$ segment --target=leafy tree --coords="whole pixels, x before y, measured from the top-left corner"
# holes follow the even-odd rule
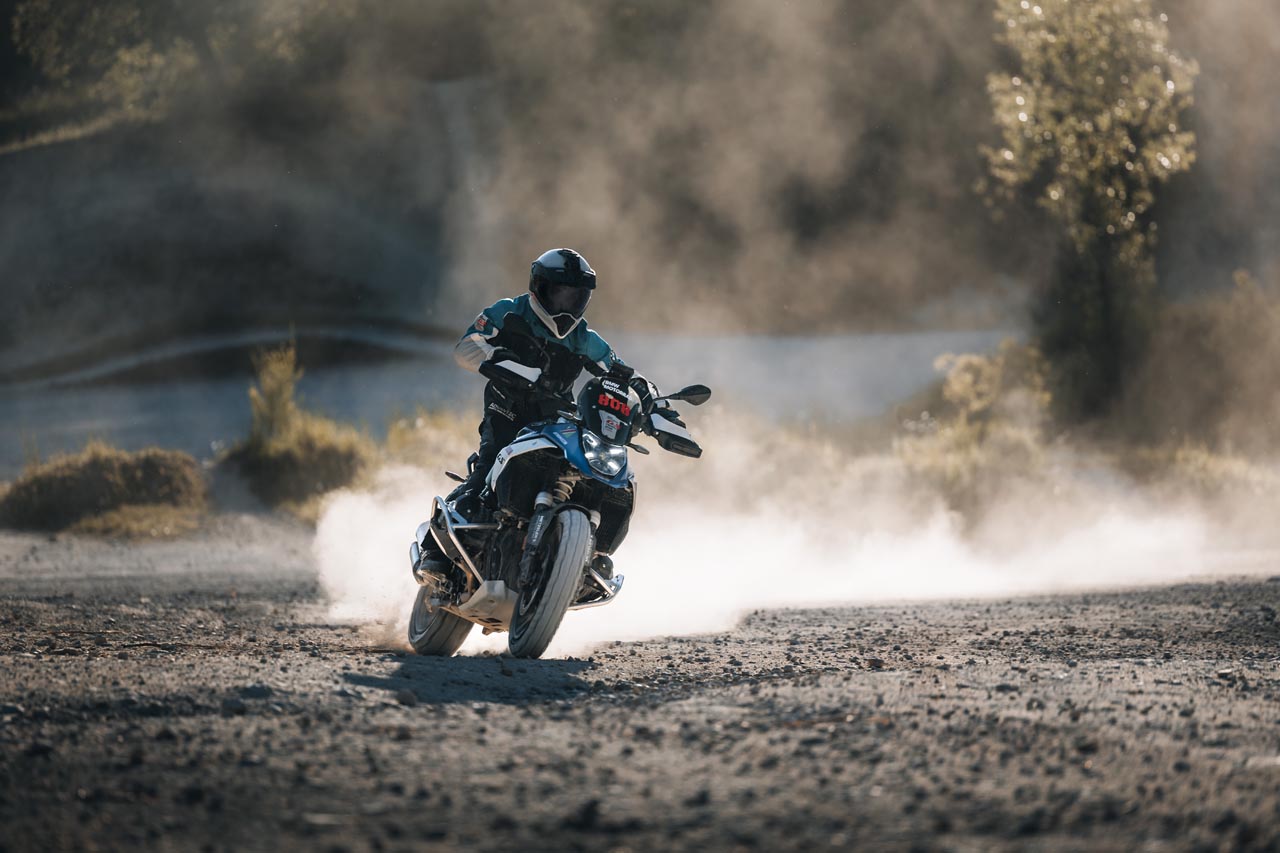
[[[1155,284],[1153,249],[1158,227],[1152,215],[1157,185],[1191,166],[1195,158],[1195,135],[1182,127],[1181,117],[1190,105],[1197,65],[1168,48],[1167,15],[1154,13],[1150,0],[996,0],[997,40],[1010,51],[1013,72],[988,76],[988,89],[1002,146],[983,149],[990,169],[992,197],[1007,199],[1028,192],[1066,232],[1067,239],[1036,317],[1040,347],[1054,366],[1055,398],[1063,415],[1085,417],[1105,413],[1142,350]]]
[[[354,17],[359,0],[299,0],[293,3],[257,3],[252,0],[22,0],[16,5],[12,23],[13,41],[19,53],[28,58],[54,92],[132,120],[161,116],[179,97],[191,95],[195,87],[226,88],[240,82],[254,63],[295,63],[315,35],[309,30],[332,29]]]
[[[177,87],[184,83],[205,63],[209,68],[217,64],[210,42],[208,21],[218,4],[146,3],[139,0],[110,0],[101,3],[88,0],[24,0],[16,6],[13,22],[13,37],[17,49],[33,63],[53,91],[116,112],[125,117],[142,118],[164,108]]]

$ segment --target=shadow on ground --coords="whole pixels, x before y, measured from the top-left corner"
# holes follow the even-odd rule
[[[596,664],[580,660],[520,660],[507,657],[465,657],[439,658],[408,655],[402,659],[397,668],[387,676],[349,672],[343,676],[347,682],[361,687],[388,691],[393,696],[405,690],[412,691],[419,702],[433,704],[483,702],[513,705],[560,700],[576,696],[590,689],[590,683],[582,677]]]

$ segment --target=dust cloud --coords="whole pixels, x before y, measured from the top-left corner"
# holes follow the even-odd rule
[[[504,15],[489,31],[507,116],[497,135],[491,221],[501,223],[503,266],[520,270],[536,246],[570,244],[586,253],[603,277],[596,310],[637,327],[715,330],[848,328],[907,322],[923,303],[953,293],[992,292],[1003,250],[984,242],[980,201],[970,192],[981,165],[956,151],[976,151],[990,124],[962,118],[986,110],[981,78],[995,57],[986,2],[861,4],[824,0],[797,5],[747,0],[701,4],[549,4],[532,15]],[[458,222],[463,257],[493,248],[492,233]],[[957,301],[950,324],[991,322],[984,300]],[[555,61],[522,46],[556,44]]]
[[[78,1],[17,3],[60,23],[35,41],[57,48],[41,61],[9,49],[0,142],[20,145],[0,158],[0,264],[11,309],[0,321],[0,354],[20,364],[104,339],[342,320],[448,329],[520,284],[529,260],[551,245],[574,245],[602,272],[596,310],[630,327],[773,331],[1009,326],[1025,319],[1027,297],[1042,281],[1057,238],[1028,214],[993,227],[973,185],[985,173],[978,146],[995,138],[984,77],[1001,66],[990,0],[814,0],[799,5],[750,0],[616,2],[478,0],[425,3],[322,0],[196,4],[177,18],[134,14],[146,3],[115,3],[117,30],[96,31]],[[1275,263],[1280,127],[1265,72],[1280,56],[1280,13],[1270,0],[1225,0],[1211,11],[1190,0],[1167,0],[1175,45],[1201,63],[1194,120],[1200,151],[1196,170],[1161,199],[1162,275],[1173,289],[1199,291],[1225,286],[1238,266],[1263,274]],[[60,136],[54,95],[63,100],[73,129],[130,108],[141,112],[97,134]],[[77,69],[65,80],[41,76],[48,63]],[[128,62],[139,51],[155,66],[144,74]]]
[[[974,527],[911,485],[893,457],[847,455],[823,440],[791,437],[772,443],[721,412],[689,420],[708,453],[697,462],[661,453],[635,460],[641,495],[628,538],[615,556],[616,570],[628,578],[618,601],[601,608],[567,614],[548,655],[578,655],[605,642],[727,630],[749,611],[764,608],[828,606],[902,600],[997,597],[1166,583],[1188,578],[1267,571],[1265,558],[1225,546],[1209,516],[1194,507],[1147,500],[1122,481],[1106,476],[1071,495],[1013,493]],[[367,624],[371,641],[401,647],[415,590],[408,568],[408,549],[414,529],[427,516],[432,498],[449,485],[437,471],[399,468],[385,471],[374,490],[334,495],[320,520],[313,553],[335,618]],[[476,630],[463,652],[504,651],[506,635],[483,637]]]

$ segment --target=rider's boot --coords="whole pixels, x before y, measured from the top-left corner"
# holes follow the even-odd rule
[[[481,486],[478,493],[468,490],[469,480],[455,489],[446,499],[455,512],[471,523],[480,523],[488,521],[492,517],[494,500],[493,494],[485,484]],[[441,550],[433,535],[428,535],[424,542],[419,543],[421,554],[415,573],[432,574],[441,577],[445,576],[452,562]]]
[[[415,580],[419,580],[419,576],[426,577],[445,578],[452,563],[440,549],[433,536],[429,534],[424,542],[420,543],[421,553],[418,563],[412,567]]]
[[[475,491],[468,490],[456,498],[453,505],[456,512],[471,523],[484,523],[492,517],[493,509],[493,494],[487,485]]]
[[[417,564],[412,567],[416,579],[419,574],[445,577],[451,564],[449,559],[440,548],[433,535],[428,534],[422,542],[418,543],[421,550],[421,555]],[[464,496],[467,484],[463,483],[457,487],[447,496],[446,501],[454,504]]]
[[[486,478],[497,452],[497,443],[491,439],[486,439],[477,453],[473,455],[469,461],[469,476],[451,492],[447,499],[457,513],[472,523],[483,521],[482,517],[492,512],[492,495],[486,483]]]

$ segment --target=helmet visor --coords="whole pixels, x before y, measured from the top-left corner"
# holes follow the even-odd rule
[[[540,283],[536,294],[546,311],[553,316],[569,313],[575,319],[581,318],[590,300],[592,291],[584,287],[555,283],[544,280]]]

